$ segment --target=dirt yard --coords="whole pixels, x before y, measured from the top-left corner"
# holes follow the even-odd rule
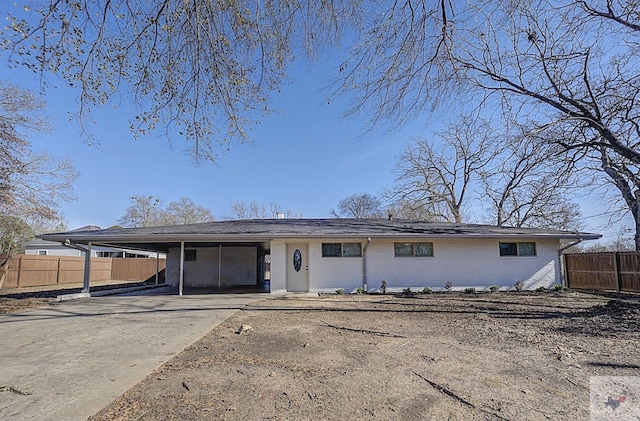
[[[634,298],[618,299],[585,294],[547,292],[543,293],[431,294],[408,298],[388,296],[290,296],[256,302],[236,314],[90,419],[95,420],[314,419],[343,420],[363,419],[432,420],[589,420],[589,376],[640,376],[640,302]]]
[[[58,285],[20,288],[4,289],[0,289],[0,314],[4,314],[24,310],[31,308],[44,307],[52,304],[57,301],[57,296],[66,294],[79,293],[82,289],[82,284],[69,284],[64,286]],[[100,291],[104,290],[149,285],[153,282],[131,281],[120,281],[108,280],[106,281],[93,281],[91,284],[91,291]]]

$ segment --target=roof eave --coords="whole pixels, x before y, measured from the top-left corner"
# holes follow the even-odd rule
[[[568,233],[564,234],[554,233],[533,233],[529,234],[521,233],[457,233],[453,234],[447,233],[403,233],[397,234],[365,233],[354,234],[340,234],[336,233],[318,234],[281,233],[268,235],[257,234],[208,234],[142,235],[130,234],[102,236],[86,236],[47,234],[38,237],[47,241],[62,242],[84,243],[93,242],[99,243],[115,242],[170,242],[193,241],[227,241],[242,240],[267,241],[277,239],[299,239],[303,238],[311,239],[348,238],[378,238],[382,239],[399,238],[463,238],[486,239],[514,238],[549,239],[584,240],[593,240],[601,238],[601,234],[583,233]]]

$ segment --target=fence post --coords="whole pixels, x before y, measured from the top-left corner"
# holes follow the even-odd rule
[[[615,260],[616,282],[616,289],[619,294],[621,292],[622,284],[621,265],[620,253],[619,252],[615,252]]]
[[[569,279],[569,274],[567,261],[568,257],[567,253],[563,253],[562,256],[562,272],[563,278],[562,276],[563,289],[568,289],[570,284]]]
[[[18,256],[18,270],[16,280],[16,288],[19,288],[20,286],[20,281],[22,270],[22,256]],[[8,268],[7,266],[7,271],[9,271],[10,267],[10,263]],[[7,275],[8,277],[8,272]]]
[[[57,261],[56,278],[56,285],[59,285],[60,273],[61,261],[61,257],[58,257]]]

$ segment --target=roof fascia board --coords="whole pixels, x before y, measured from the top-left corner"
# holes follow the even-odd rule
[[[550,239],[576,239],[589,240],[602,238],[601,234],[579,233],[556,234],[534,233],[529,234],[523,233],[494,233],[490,234],[480,233],[469,233],[453,234],[439,233],[435,234],[425,233],[406,233],[382,234],[378,233],[336,234],[277,234],[264,236],[252,234],[229,234],[221,236],[202,234],[166,235],[146,235],[142,236],[134,235],[110,236],[51,236],[52,241],[61,242],[68,240],[75,243],[91,242],[97,244],[107,244],[111,242],[179,242],[183,241],[206,242],[214,241],[225,242],[231,242],[240,240],[247,241],[264,241],[289,239],[296,240],[304,239],[359,238],[363,239],[370,238],[386,239],[401,238],[465,238],[488,239],[513,238]]]

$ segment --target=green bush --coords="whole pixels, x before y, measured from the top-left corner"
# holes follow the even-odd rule
[[[490,292],[497,292],[499,289],[500,288],[496,285],[493,285],[489,287]]]
[[[561,284],[557,284],[553,286],[553,291],[563,291],[564,289],[563,285]]]
[[[465,288],[464,293],[467,294],[474,294],[476,291],[476,289],[472,287],[468,287],[470,288]]]
[[[432,292],[432,290],[428,287],[424,287],[422,291],[423,294],[431,294]]]
[[[546,288],[542,286],[535,289],[537,290],[534,291],[538,292],[542,292],[546,291]]]
[[[365,292],[366,291],[362,288],[360,287],[356,289],[356,294],[364,294]]]
[[[343,288],[340,288],[336,290],[335,293],[339,295],[343,295],[345,291],[344,290]]]
[[[412,292],[410,288],[407,288],[403,289],[402,293],[406,295],[408,295],[412,294]]]

